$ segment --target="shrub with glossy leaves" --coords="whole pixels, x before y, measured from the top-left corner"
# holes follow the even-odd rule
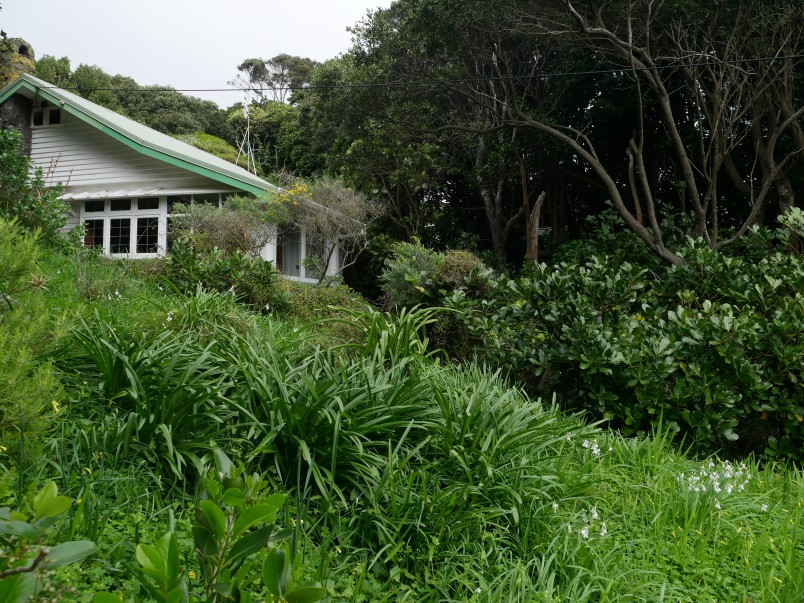
[[[768,235],[765,256],[753,262],[714,251],[701,242],[691,241],[683,252],[686,263],[679,266],[641,266],[594,253],[595,241],[588,243],[586,261],[536,266],[517,279],[499,278],[484,298],[474,300],[458,291],[448,304],[461,313],[476,342],[476,353],[522,379],[534,392],[556,391],[567,405],[587,408],[627,434],[645,433],[661,421],[702,451],[726,450],[733,455],[757,452],[800,460],[804,436],[804,308],[804,257],[780,252],[790,231]]]

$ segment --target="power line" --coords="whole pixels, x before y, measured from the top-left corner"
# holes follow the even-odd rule
[[[157,87],[137,88],[103,87],[83,89],[89,92],[102,91],[125,92],[179,92],[188,93],[211,92],[263,92],[267,91],[286,92],[318,90],[354,89],[367,88],[392,88],[423,87],[438,84],[450,84],[455,85],[499,81],[509,81],[617,74],[622,73],[636,73],[650,71],[660,71],[683,68],[708,67],[719,65],[740,65],[787,60],[794,60],[804,58],[804,54],[796,54],[770,57],[763,57],[724,61],[710,61],[694,63],[675,63],[646,67],[625,67],[597,70],[546,73],[510,76],[488,76],[472,78],[438,79],[391,82],[373,82],[358,84],[307,85],[307,86],[264,88],[253,87],[205,88],[161,88]],[[79,87],[63,87],[51,85],[43,89],[56,88],[66,90],[79,90]]]

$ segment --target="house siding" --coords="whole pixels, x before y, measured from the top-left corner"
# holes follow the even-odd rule
[[[142,187],[183,188],[214,188],[221,191],[234,189],[181,168],[140,153],[71,115],[63,110],[61,124],[32,128],[31,160],[34,167],[41,167],[49,184],[62,183],[65,192],[93,190],[132,186]]]

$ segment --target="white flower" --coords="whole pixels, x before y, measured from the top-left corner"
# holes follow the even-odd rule
[[[589,526],[584,526],[584,528],[580,531],[582,538],[587,539],[589,538]]]
[[[599,517],[598,511],[597,511],[596,507],[593,507],[590,512],[593,520],[597,520]]]
[[[582,444],[583,447],[588,449],[590,446],[591,445],[589,441],[588,440],[584,440]]]
[[[763,512],[767,512],[768,510],[768,505],[765,503],[763,503],[760,508],[761,511]]]
[[[568,533],[572,533],[572,526],[569,524],[567,524]]]
[[[600,534],[601,537],[605,537],[608,533],[607,527],[605,522],[604,521],[601,525]]]
[[[478,587],[475,589],[475,593],[480,594],[482,591],[481,587]]]
[[[554,513],[558,513],[559,507],[558,503],[557,502],[553,502],[552,505],[552,509]]]
[[[721,510],[721,506],[720,501],[716,500],[715,503],[715,508],[719,510]]]

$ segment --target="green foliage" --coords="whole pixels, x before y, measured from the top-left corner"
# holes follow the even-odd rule
[[[168,532],[154,545],[139,544],[136,549],[136,558],[139,565],[139,580],[150,598],[159,603],[214,601],[253,601],[259,596],[272,595],[279,601],[315,603],[328,593],[319,583],[305,583],[291,589],[293,571],[291,562],[285,551],[276,547],[277,543],[291,536],[292,530],[278,528],[275,523],[277,514],[284,504],[285,496],[281,494],[265,495],[265,484],[258,475],[246,476],[220,449],[214,449],[217,471],[211,471],[205,480],[205,498],[196,504],[192,529],[194,548],[200,570],[200,593],[195,593],[180,564],[180,552],[176,534]],[[260,570],[260,557],[265,557]]]
[[[224,364],[213,344],[167,330],[152,338],[147,333],[127,332],[122,325],[112,325],[97,318],[75,329],[70,350],[64,349],[58,358],[62,369],[78,382],[92,382],[94,391],[87,391],[81,403],[88,406],[86,415],[100,422],[86,443],[119,460],[131,455],[147,459],[156,473],[175,481],[180,481],[191,475],[190,468],[199,469],[202,465],[200,458],[209,448],[210,438],[226,438],[225,424],[234,414],[228,403],[229,382]]]
[[[464,250],[450,250],[444,253],[436,252],[425,247],[416,239],[413,243],[399,242],[393,244],[390,257],[386,259],[379,279],[388,305],[394,308],[400,308],[421,303],[439,305],[447,293],[457,288],[463,288],[472,295],[481,295],[492,272],[476,255]]]
[[[36,264],[40,251],[36,236],[25,231],[15,224],[0,219],[0,264],[3,268],[0,277],[0,398],[3,402],[0,406],[0,458],[13,458],[21,469],[25,467],[32,452],[40,443],[48,415],[57,410],[62,396],[60,381],[45,357],[62,333],[62,322],[49,315],[43,298],[46,282],[41,276]]]
[[[411,306],[421,302],[436,294],[434,277],[438,272],[443,261],[443,256],[426,248],[417,240],[412,243],[402,242],[395,243],[392,248],[392,256],[386,260],[380,280],[383,291],[390,307],[398,307]]]
[[[190,134],[175,135],[177,139],[193,146],[199,149],[244,168],[247,168],[247,163],[244,155],[238,156],[238,150],[225,140],[216,136],[201,131],[197,131]]]
[[[401,315],[351,313],[342,324],[353,333],[351,346],[313,348],[310,334],[273,316],[249,315],[227,295],[207,291],[188,299],[147,285],[132,269],[120,298],[100,296],[76,307],[86,322],[56,356],[64,382],[63,407],[42,439],[43,455],[22,469],[26,483],[54,474],[62,493],[79,500],[62,523],[58,540],[93,540],[99,554],[81,569],[68,565],[57,569],[51,582],[75,589],[65,595],[86,600],[97,590],[97,602],[176,597],[199,600],[227,600],[239,588],[241,601],[302,600],[329,592],[335,601],[590,601],[798,601],[804,592],[801,568],[804,551],[804,480],[800,472],[772,463],[693,460],[669,446],[674,432],[665,424],[644,438],[599,430],[509,385],[504,375],[470,364],[461,367],[428,356],[436,309],[416,309]],[[40,258],[54,289],[40,293],[53,309],[75,298],[73,256],[55,259],[52,253]],[[627,304],[623,282],[641,283],[641,267],[618,273],[604,266],[596,268],[613,282],[609,290],[589,289],[594,299]],[[708,281],[712,292],[735,275],[704,262],[674,284]],[[0,506],[19,506],[18,468],[0,469]],[[179,465],[156,421],[164,423],[184,461],[177,479],[172,464]],[[147,443],[125,430],[130,414],[138,415],[131,425],[153,435]],[[655,286],[637,289],[639,298],[659,295]],[[502,299],[493,282],[487,283],[490,300]],[[269,517],[248,528],[246,517]],[[703,301],[686,304],[703,313]]]
[[[51,481],[29,500],[27,510],[13,510],[8,507],[0,507],[0,601],[7,603],[24,603],[34,597],[40,596],[56,597],[56,587],[52,581],[53,570],[67,564],[78,562],[97,551],[95,544],[89,541],[65,541],[49,547],[43,544],[49,528],[62,518],[73,504],[68,497],[58,495],[57,485]]]
[[[125,115],[138,122],[169,135],[192,135],[199,132],[205,132],[214,137],[225,135],[224,113],[213,101],[203,100],[180,93],[169,86],[158,85],[142,86],[130,77],[109,74],[96,65],[81,64],[72,71],[68,57],[57,58],[50,55],[44,55],[36,62],[36,76],[54,85],[69,89],[83,98]]]
[[[686,264],[672,267],[652,266],[652,271],[634,264],[595,254],[596,239],[587,244],[585,262],[537,266],[518,279],[499,278],[483,299],[472,299],[459,292],[454,295],[449,306],[464,311],[465,323],[479,345],[474,350],[496,365],[507,367],[537,391],[557,391],[568,405],[587,408],[627,434],[646,433],[661,421],[701,451],[728,450],[731,454],[753,451],[802,460],[797,451],[804,442],[801,358],[804,354],[804,307],[800,293],[804,284],[804,264],[801,257],[784,254],[767,247],[761,260],[750,262],[716,252],[699,242],[690,241],[683,253]]]
[[[226,199],[224,206],[219,208],[209,204],[178,204],[174,207],[171,228],[173,238],[187,238],[202,251],[211,251],[216,247],[227,253],[240,252],[258,256],[264,246],[276,236],[276,225],[287,221],[288,215],[283,206],[270,196],[262,199],[256,199],[238,196],[232,196]]]
[[[278,275],[272,263],[246,254],[238,250],[228,253],[216,247],[207,251],[199,250],[188,238],[175,241],[169,253],[166,269],[166,278],[180,291],[186,294],[192,293],[199,287],[209,289],[223,293],[230,293],[238,300],[257,309],[269,310],[276,296],[275,291]]]
[[[25,152],[20,132],[14,129],[0,129],[0,220],[17,220],[20,226],[32,232],[39,231],[44,242],[55,242],[58,238],[59,232],[65,223],[65,214],[69,208],[60,198],[60,188],[48,188],[45,184],[42,169],[38,168],[32,171],[30,159]]]

